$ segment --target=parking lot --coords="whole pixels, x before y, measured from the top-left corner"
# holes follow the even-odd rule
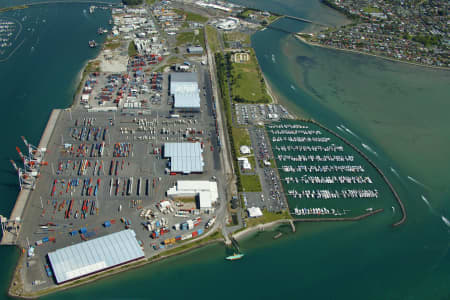
[[[257,123],[268,121],[276,121],[282,118],[288,118],[288,113],[281,105],[273,104],[239,104],[235,103],[234,107],[236,119],[236,123],[240,125],[259,124]]]

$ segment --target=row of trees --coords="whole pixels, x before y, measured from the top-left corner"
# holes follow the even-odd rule
[[[238,161],[234,143],[232,125],[232,110],[230,100],[229,90],[228,85],[228,79],[230,68],[230,56],[228,53],[225,57],[220,53],[215,53],[215,59],[217,72],[217,76],[221,93],[221,97],[226,117],[226,123],[228,135],[229,135],[232,158],[237,179],[236,179],[238,190],[242,192],[242,184],[240,176]]]

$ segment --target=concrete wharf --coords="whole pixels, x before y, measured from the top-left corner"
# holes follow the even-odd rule
[[[18,237],[20,225],[22,218],[23,213],[25,209],[30,195],[33,190],[27,189],[22,189],[19,193],[12,211],[7,223],[6,227],[12,229],[3,231],[3,236],[0,245],[14,245]],[[54,109],[51,113],[50,117],[42,136],[39,144],[39,148],[47,148],[50,139],[61,111],[60,109]]]

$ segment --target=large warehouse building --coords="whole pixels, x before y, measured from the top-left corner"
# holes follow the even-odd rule
[[[114,233],[98,238],[56,250],[47,254],[57,283],[59,284],[102,271],[140,259],[144,257],[144,253],[137,241],[135,232],[132,230],[125,230]]]
[[[198,85],[198,78],[196,72],[181,72],[177,73],[170,73],[170,92],[174,99],[174,109],[178,111],[183,111],[196,112],[200,111],[200,93]]]
[[[195,143],[186,142],[184,143],[164,143],[164,158],[170,159],[170,171],[173,173],[181,173],[185,174],[196,173],[202,173],[204,164],[203,160],[201,144],[197,142]]]
[[[200,209],[208,209],[212,208],[213,204],[218,200],[218,189],[217,182],[212,181],[200,180],[191,180],[187,181],[183,180],[178,180],[176,185],[171,188],[167,191],[167,196],[174,198],[181,197],[198,197],[198,203]]]

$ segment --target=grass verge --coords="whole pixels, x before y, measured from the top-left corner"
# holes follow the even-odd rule
[[[132,40],[129,44],[128,50],[128,54],[130,57],[134,56],[138,54],[137,50],[133,41]]]
[[[248,227],[252,227],[257,225],[262,224],[268,223],[283,219],[291,219],[291,217],[288,212],[289,211],[278,212],[280,213],[269,212],[266,210],[263,211],[263,216],[258,218],[246,218],[247,226]]]
[[[179,9],[173,9],[173,11],[179,15],[185,15],[186,17],[186,19],[184,20],[188,21],[200,23],[204,23],[208,21],[208,18],[204,16],[190,12]]]
[[[216,53],[219,50],[220,46],[218,34],[218,31],[213,27],[209,25],[206,25],[205,28],[208,41],[208,43],[212,52],[212,53]]]
[[[177,34],[176,37],[176,46],[179,46],[187,44],[195,45],[199,45],[205,48],[205,43],[203,29],[199,29],[199,34],[195,35],[195,33],[190,31],[191,32],[182,32]]]
[[[240,178],[242,186],[242,190],[246,192],[261,192],[261,185],[260,181],[259,176],[255,174],[253,175],[247,175],[241,174]]]

